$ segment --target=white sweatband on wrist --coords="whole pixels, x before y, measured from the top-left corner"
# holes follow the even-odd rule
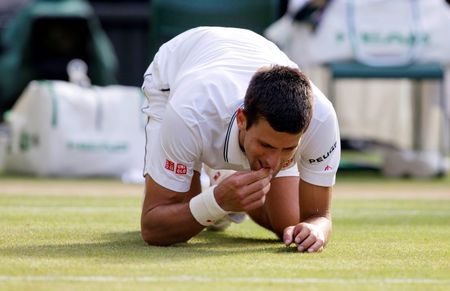
[[[214,224],[218,219],[222,218],[229,213],[221,208],[215,199],[214,194],[215,185],[202,192],[190,200],[189,205],[192,214],[197,221],[204,226],[208,226]]]

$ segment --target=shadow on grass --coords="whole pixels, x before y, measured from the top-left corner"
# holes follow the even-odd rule
[[[130,232],[121,232],[105,233],[96,238],[95,242],[58,244],[28,245],[0,248],[0,257],[17,257],[56,258],[66,258],[70,257],[79,258],[100,258],[113,261],[117,260],[121,262],[134,262],[154,260],[158,260],[158,262],[178,260],[183,261],[201,257],[216,257],[242,253],[256,253],[267,252],[271,253],[286,252],[290,252],[281,242],[274,238],[241,237],[225,232],[220,232],[204,231],[192,239],[187,243],[179,243],[168,247],[150,246],[143,241],[138,231],[132,231]]]

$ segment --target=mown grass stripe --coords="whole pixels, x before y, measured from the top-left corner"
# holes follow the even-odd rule
[[[0,206],[0,211],[12,211],[10,210],[16,211],[39,212],[45,212],[49,211],[56,212],[80,212],[84,213],[89,212],[105,212],[128,211],[140,211],[140,207],[126,207],[120,206],[114,207],[103,207],[81,206],[60,206],[54,205],[56,206]]]
[[[347,209],[338,209],[334,210],[334,214],[340,217],[351,217],[353,218],[371,216],[384,216],[388,215],[411,216],[418,216],[422,215],[433,216],[450,216],[450,213],[446,210],[414,210],[392,209],[359,209],[350,213]],[[61,206],[57,205],[51,206],[46,205],[40,206],[36,205],[30,206],[18,205],[20,206],[12,205],[0,206],[0,210],[6,210],[31,211],[35,212],[52,210],[53,211],[71,211],[69,212],[77,211],[84,212],[107,211],[133,211],[140,210],[140,207],[136,207],[128,206],[130,207],[118,206]]]
[[[414,278],[361,278],[357,279],[345,278],[298,278],[254,277],[230,277],[224,278],[201,276],[0,276],[0,282],[94,282],[98,283],[107,282],[123,283],[126,282],[189,282],[208,283],[213,282],[236,283],[276,283],[299,284],[317,283],[332,284],[450,284],[450,279]]]

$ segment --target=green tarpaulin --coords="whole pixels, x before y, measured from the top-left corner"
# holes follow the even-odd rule
[[[31,80],[48,79],[67,80],[66,66],[69,61],[75,58],[83,59],[88,65],[89,69],[88,74],[93,84],[104,85],[116,83],[115,76],[117,65],[117,60],[112,46],[103,30],[102,30],[91,6],[85,0],[36,0],[25,8],[12,20],[2,35],[1,42],[3,53],[0,57],[0,118],[6,110],[10,109],[25,87]]]

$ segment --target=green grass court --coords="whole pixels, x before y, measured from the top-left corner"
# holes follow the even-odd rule
[[[167,247],[153,247],[145,245],[139,235],[139,219],[143,187],[139,185],[125,185],[118,181],[97,179],[79,180],[60,179],[56,180],[4,176],[0,177],[0,290],[241,290],[450,290],[450,177],[427,180],[387,179],[376,173],[339,173],[333,204],[334,231],[331,242],[322,254],[301,254],[277,241],[274,235],[248,220],[241,225],[234,225],[224,232],[203,232],[188,243]]]

